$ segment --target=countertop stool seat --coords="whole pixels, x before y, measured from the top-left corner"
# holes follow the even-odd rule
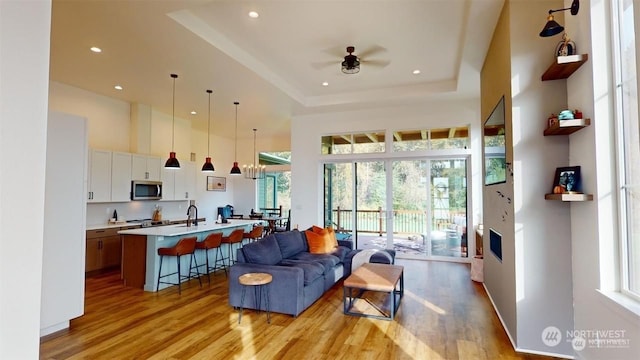
[[[237,247],[241,247],[242,243],[244,231],[242,228],[237,228],[231,232],[228,236],[222,236],[222,244],[228,244],[228,266],[231,266],[235,261],[233,257],[233,245],[237,243]]]
[[[196,250],[205,250],[205,255],[206,263],[199,266],[205,266],[207,277],[210,285],[210,273],[213,272],[214,273],[219,270],[224,270],[225,276],[227,276],[227,270],[225,266],[224,261],[223,255],[221,250],[221,246],[223,235],[222,233],[211,233],[201,242],[196,242]],[[208,251],[214,249],[215,251],[215,256],[214,261],[211,267],[209,263],[209,258]]]
[[[265,308],[267,315],[267,323],[270,323],[269,291],[268,285],[272,282],[272,275],[267,273],[247,273],[239,276],[238,280],[242,287],[241,300],[239,312],[239,318],[238,322],[240,325],[243,310],[246,288],[251,285],[254,289],[254,299],[255,303],[254,305],[257,311],[260,311],[262,303],[261,299],[264,297],[265,301]]]
[[[183,280],[189,280],[192,278],[197,278],[200,284],[200,288],[202,285],[198,268],[197,261],[194,255],[197,239],[197,237],[187,237],[179,240],[173,247],[167,248],[158,248],[157,252],[160,257],[160,261],[157,286],[156,291],[159,291],[159,287],[160,283],[174,285],[178,285],[179,294],[181,294],[181,284]],[[164,256],[172,256],[176,258],[177,266],[177,272],[169,273],[162,276],[162,267]],[[185,255],[190,255],[189,271],[188,275],[181,275],[181,265],[180,258]],[[177,275],[177,282],[162,281],[162,279],[173,275]],[[193,269],[195,269],[195,276],[193,275]],[[194,262],[196,266],[192,266]]]
[[[258,239],[262,238],[264,230],[264,226],[260,225],[258,225],[253,227],[253,229],[249,232],[247,232],[243,233],[243,240],[247,238],[249,242],[253,241],[257,241]]]

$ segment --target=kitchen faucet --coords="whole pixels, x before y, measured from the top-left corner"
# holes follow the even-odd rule
[[[190,205],[188,208],[187,213],[188,217],[187,222],[189,225],[189,220],[191,217],[191,210],[192,208],[195,209],[195,217],[193,222],[194,226],[197,226],[198,216],[198,210],[196,206],[194,205]]]

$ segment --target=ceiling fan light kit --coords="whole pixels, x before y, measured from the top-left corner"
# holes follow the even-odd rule
[[[563,11],[570,10],[571,15],[577,15],[579,10],[579,0],[573,0],[571,7],[561,9],[549,10],[547,20],[547,22],[542,30],[539,34],[539,36],[544,37],[548,37],[556,35],[564,31],[564,27],[555,21],[554,18],[553,13]]]
[[[356,55],[352,55],[355,50],[354,46],[350,46],[346,49],[349,54],[344,57],[344,61],[342,63],[341,71],[346,74],[357,74],[360,70],[360,62]]]

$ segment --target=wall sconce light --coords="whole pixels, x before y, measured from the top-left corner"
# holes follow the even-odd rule
[[[542,30],[539,34],[542,37],[548,37],[553,36],[560,33],[564,31],[564,27],[559,24],[554,20],[553,13],[556,12],[570,10],[571,15],[577,15],[579,10],[579,0],[573,0],[571,7],[567,8],[553,10],[549,10],[546,24]]]
[[[238,125],[237,121],[238,117],[237,114],[239,102],[235,101],[237,102],[234,102],[235,108],[235,150],[234,161],[233,166],[230,172],[230,175],[240,175],[241,171],[238,165],[237,158],[237,129]]]
[[[215,169],[211,161],[210,152],[210,136],[211,118],[210,113],[211,115],[211,98],[212,90],[205,90],[208,94],[209,98],[209,102],[208,123],[208,150],[206,159],[204,164],[202,167],[202,172],[207,172],[212,173]]]
[[[243,166],[245,173],[245,178],[254,180],[259,179],[264,179],[265,175],[265,166],[259,166],[259,157],[256,152],[256,133],[257,129],[253,128],[254,136],[254,155],[256,156],[256,160],[255,164],[252,164],[248,166]]]
[[[180,169],[180,164],[177,158],[174,150],[175,136],[175,82],[178,76],[177,74],[172,74],[170,75],[173,79],[173,109],[172,116],[173,120],[172,127],[172,146],[170,154],[165,164],[165,169]]]

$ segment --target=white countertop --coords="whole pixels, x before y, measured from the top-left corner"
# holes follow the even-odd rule
[[[122,228],[136,226],[142,226],[143,222],[141,221],[133,221],[135,222],[115,223],[97,224],[87,225],[86,230],[109,229],[118,228]],[[165,218],[162,220],[171,222],[178,221],[186,221],[186,217],[182,217],[180,218]],[[204,219],[204,217],[200,217],[199,219]]]
[[[260,221],[251,220],[230,219],[228,223],[223,224],[209,223],[199,223],[198,226],[193,226],[187,227],[186,224],[181,224],[161,226],[149,227],[125,230],[118,231],[118,234],[125,235],[170,236],[177,236],[208,231],[212,231],[225,229],[252,225]]]

